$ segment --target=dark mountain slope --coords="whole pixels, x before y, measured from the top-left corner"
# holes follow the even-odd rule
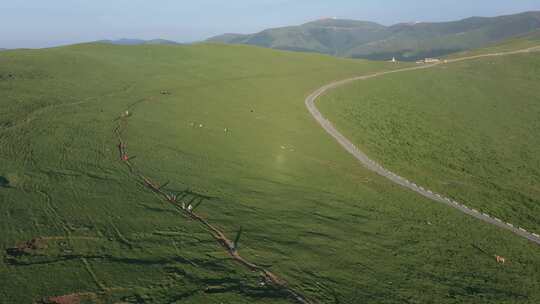
[[[489,18],[481,17],[472,17],[458,21],[437,23],[403,23],[387,27],[376,23],[352,20],[326,19],[308,23],[298,26],[294,26],[264,30],[259,33],[246,35],[234,34],[227,34],[211,38],[207,41],[213,42],[254,45],[278,49],[324,53],[338,56],[375,59],[389,59],[395,56],[402,60],[414,60],[418,58],[443,55],[455,52],[481,47],[519,35],[525,34],[540,28],[540,12],[527,12],[519,14]]]

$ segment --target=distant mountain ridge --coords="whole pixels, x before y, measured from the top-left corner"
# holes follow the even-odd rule
[[[96,42],[101,43],[102,43],[118,45],[174,45],[181,44],[172,40],[160,39],[144,40],[140,39],[136,39],[122,38],[123,39],[111,40],[100,40]]]
[[[346,57],[387,60],[393,57],[403,60],[415,60],[419,58],[440,56],[456,52],[482,47],[519,35],[525,34],[540,28],[540,11],[536,11],[496,17],[473,17],[457,21],[433,23],[402,23],[390,26],[385,26],[372,22],[338,19],[325,19],[307,23],[299,26],[291,26],[265,30],[259,33],[243,35],[230,33],[210,38],[208,42],[239,44],[246,44],[285,50],[314,52]]]

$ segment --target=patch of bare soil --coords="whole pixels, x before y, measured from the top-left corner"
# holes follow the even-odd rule
[[[97,295],[94,293],[74,293],[66,295],[50,297],[44,299],[40,302],[37,303],[44,304],[79,304],[84,300],[90,300],[97,299]]]
[[[6,251],[8,255],[16,257],[17,256],[28,255],[40,250],[46,249],[47,247],[47,242],[45,239],[41,238],[34,238],[34,239],[17,244],[16,247],[8,248]]]

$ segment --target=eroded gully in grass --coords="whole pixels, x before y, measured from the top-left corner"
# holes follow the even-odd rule
[[[306,106],[311,114],[327,133],[331,135],[340,145],[370,170],[388,179],[394,183],[413,191],[427,198],[437,202],[442,203],[485,222],[507,230],[536,244],[540,245],[540,235],[536,233],[530,232],[520,227],[504,221],[498,218],[469,207],[463,204],[437,193],[416,184],[386,169],[376,162],[372,160],[363,152],[356,147],[353,143],[337,130],[329,120],[325,118],[317,108],[315,102],[319,97],[331,90],[344,85],[357,81],[375,78],[390,74],[417,70],[428,69],[442,64],[446,64],[488,57],[494,57],[528,53],[540,51],[540,46],[536,46],[525,49],[507,52],[491,53],[446,60],[438,63],[424,65],[355,77],[330,83],[320,88],[307,97],[305,101]]]
[[[305,296],[288,285],[288,283],[277,275],[271,272],[265,268],[254,263],[241,256],[233,241],[228,238],[225,233],[213,225],[195,212],[196,205],[191,202],[186,205],[176,194],[166,192],[161,185],[142,173],[130,159],[127,150],[127,143],[122,136],[127,127],[127,122],[130,115],[130,108],[118,118],[118,126],[113,130],[118,139],[118,150],[121,161],[127,166],[130,171],[145,187],[159,196],[163,201],[171,204],[184,215],[201,224],[227,253],[231,257],[237,262],[249,270],[255,272],[259,272],[266,282],[277,289],[286,293],[289,298],[300,304],[312,304],[316,303]]]

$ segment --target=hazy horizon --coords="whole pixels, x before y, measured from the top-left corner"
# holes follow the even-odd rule
[[[166,39],[184,43],[198,41],[217,35],[227,33],[253,33],[268,28],[299,24],[323,18],[336,17],[342,19],[350,19],[370,21],[388,25],[404,22],[439,22],[457,20],[474,16],[490,17],[518,13],[528,11],[540,10],[540,0],[509,1],[505,0],[482,0],[455,5],[455,1],[445,0],[436,2],[424,0],[410,1],[405,8],[398,0],[379,1],[371,0],[360,3],[352,0],[338,0],[330,3],[320,0],[263,0],[252,3],[246,0],[231,1],[224,3],[215,0],[181,3],[170,0],[155,1],[151,3],[139,0],[120,0],[113,3],[97,0],[90,3],[79,0],[60,0],[53,3],[45,3],[34,1],[19,3],[0,1],[0,48],[38,48],[109,39],[114,40],[123,38],[138,39]]]

